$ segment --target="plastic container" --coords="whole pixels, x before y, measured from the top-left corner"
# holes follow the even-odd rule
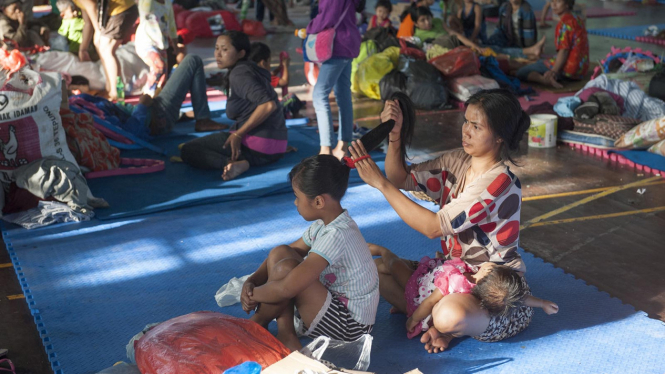
[[[550,148],[556,146],[557,134],[557,125],[558,119],[556,115],[546,114],[536,114],[530,116],[531,120],[531,124],[528,133],[528,146],[535,148]]]

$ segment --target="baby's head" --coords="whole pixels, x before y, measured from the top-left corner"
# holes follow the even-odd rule
[[[68,87],[71,94],[75,95],[83,93],[90,93],[90,88],[89,81],[86,77],[78,75],[73,75],[71,78],[71,82]]]
[[[382,21],[386,19],[390,16],[390,14],[392,11],[392,3],[388,0],[378,0],[375,7],[375,13],[377,17],[377,19]]]
[[[428,31],[432,29],[432,25],[433,15],[428,7],[420,6],[415,11],[412,15],[412,19],[416,20],[414,25],[419,29]]]
[[[316,155],[304,159],[290,171],[289,176],[296,198],[294,203],[300,215],[307,221],[313,221],[320,218],[323,209],[338,206],[347,189],[350,171],[349,167],[341,163],[339,159],[331,155]]]
[[[567,12],[572,10],[573,9],[575,4],[575,0],[553,0],[552,3],[552,9],[554,13],[558,15],[562,15]]]
[[[480,301],[481,307],[487,310],[491,316],[499,315],[503,316],[508,315],[511,310],[520,305],[522,301],[527,295],[527,290],[523,283],[519,274],[514,270],[506,266],[487,262],[480,266],[479,270],[474,277],[477,282],[471,293]]]
[[[71,19],[78,18],[79,16],[78,10],[74,3],[70,0],[58,0],[56,5],[60,13],[61,19]]]
[[[255,62],[259,66],[267,70],[270,70],[270,66],[271,52],[270,48],[266,44],[259,42],[253,42],[250,49],[249,60]]]

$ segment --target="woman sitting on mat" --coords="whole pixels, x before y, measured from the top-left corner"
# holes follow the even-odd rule
[[[226,112],[228,118],[237,121],[229,132],[219,132],[185,143],[181,148],[181,160],[194,168],[223,170],[222,179],[227,180],[233,179],[247,171],[252,166],[262,166],[276,161],[282,158],[287,148],[287,131],[284,115],[277,95],[271,85],[271,76],[269,71],[248,60],[251,48],[248,36],[242,32],[228,31],[217,38],[215,49],[215,58],[220,69],[229,69],[224,86],[228,93]]]
[[[403,140],[400,136],[401,126],[414,126],[403,119],[403,112],[395,102],[387,101],[381,116],[382,121],[395,120],[396,124],[389,136],[389,144],[385,162],[386,177],[371,159],[360,160],[356,164],[360,177],[368,184],[380,190],[397,213],[408,225],[430,238],[441,237],[445,259],[461,258],[475,273],[483,263],[489,261],[508,266],[523,274],[527,270],[517,251],[520,225],[521,185],[506,163],[513,162],[511,153],[518,150],[523,135],[530,125],[530,119],[513,94],[504,89],[484,90],[472,96],[466,103],[465,121],[462,130],[462,148],[448,151],[436,159],[408,166],[401,150]],[[428,351],[437,352],[444,350],[453,336],[486,336],[488,340],[499,340],[516,334],[528,326],[533,313],[532,307],[518,306],[507,318],[491,317],[476,298],[469,294],[450,294],[440,301],[441,312],[449,315],[437,329],[430,328],[421,339]],[[396,292],[389,285],[395,283],[392,276],[380,273],[381,295],[401,310],[406,310],[404,293]],[[399,189],[424,192],[442,206],[438,212],[434,213],[410,200]],[[354,160],[367,154],[361,143],[354,142],[349,149]],[[377,259],[378,266],[382,267],[382,259]]]
[[[528,286],[524,280],[514,269],[491,262],[484,262],[475,273],[468,264],[458,258],[448,259],[423,257],[415,270],[386,248],[370,244],[370,250],[373,256],[381,256],[378,266],[379,273],[390,276],[394,282],[386,282],[385,288],[390,288],[390,293],[403,293],[406,301],[404,305],[394,306],[393,309],[407,314],[407,337],[413,338],[428,330],[431,325],[441,333],[449,333],[445,329],[449,314],[439,302],[448,294],[472,294],[491,318],[508,316],[512,310],[521,305],[541,308],[548,314],[558,313],[558,305],[550,301],[537,298],[529,294]],[[492,331],[486,331],[481,335],[473,337],[480,341],[499,341],[504,337]],[[482,323],[478,326],[478,330],[485,327]],[[406,306],[405,310],[399,309]]]
[[[316,155],[305,159],[291,170],[289,176],[296,198],[294,202],[300,215],[307,221],[314,221],[301,238],[291,244],[275,247],[255,273],[250,276],[244,284],[241,295],[242,308],[247,312],[257,310],[251,319],[266,328],[273,319],[277,320],[278,333],[276,337],[290,349],[297,350],[302,347],[295,332],[311,337],[324,336],[343,341],[353,341],[372,331],[379,300],[379,282],[377,270],[367,245],[357,225],[340,203],[348,185],[350,168],[331,155]],[[295,315],[299,322],[298,327],[294,326],[294,304],[296,309]]]

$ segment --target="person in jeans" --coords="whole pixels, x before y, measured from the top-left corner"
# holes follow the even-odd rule
[[[194,168],[204,169],[223,170],[222,179],[227,180],[234,179],[251,167],[264,165],[277,161],[287,152],[287,131],[284,115],[276,93],[270,84],[270,72],[248,59],[251,49],[249,38],[245,33],[234,31],[227,31],[218,37],[215,47],[215,56],[219,69],[229,69],[224,86],[228,94],[226,113],[228,117],[236,122],[229,132],[219,132],[185,143],[181,149],[181,160]],[[156,99],[157,101],[164,93],[165,89]]]
[[[344,17],[337,28],[332,53],[332,58],[324,62],[320,67],[318,78],[313,90],[313,102],[317,119],[320,137],[320,154],[331,154],[340,159],[344,156],[348,143],[352,141],[353,119],[353,107],[351,93],[351,61],[359,55],[361,37],[356,24],[355,10],[360,6],[364,7],[364,0],[319,0],[318,14],[307,26],[307,34],[315,34],[334,27],[343,15]],[[333,88],[339,111],[339,134],[336,141],[334,134],[329,95]]]

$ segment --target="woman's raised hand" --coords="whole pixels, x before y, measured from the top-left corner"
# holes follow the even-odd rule
[[[389,138],[393,138],[392,141],[395,141],[399,139],[402,126],[403,122],[403,114],[400,107],[398,100],[387,100],[384,105],[384,108],[380,116],[381,122],[386,122],[389,120],[394,120],[395,124]]]
[[[359,161],[355,163],[355,166],[358,171],[360,176],[363,181],[374,188],[381,189],[384,183],[389,183],[377,165],[370,157]],[[349,149],[352,159],[356,160],[360,157],[368,154],[363,145],[358,139],[350,144],[352,144]]]

